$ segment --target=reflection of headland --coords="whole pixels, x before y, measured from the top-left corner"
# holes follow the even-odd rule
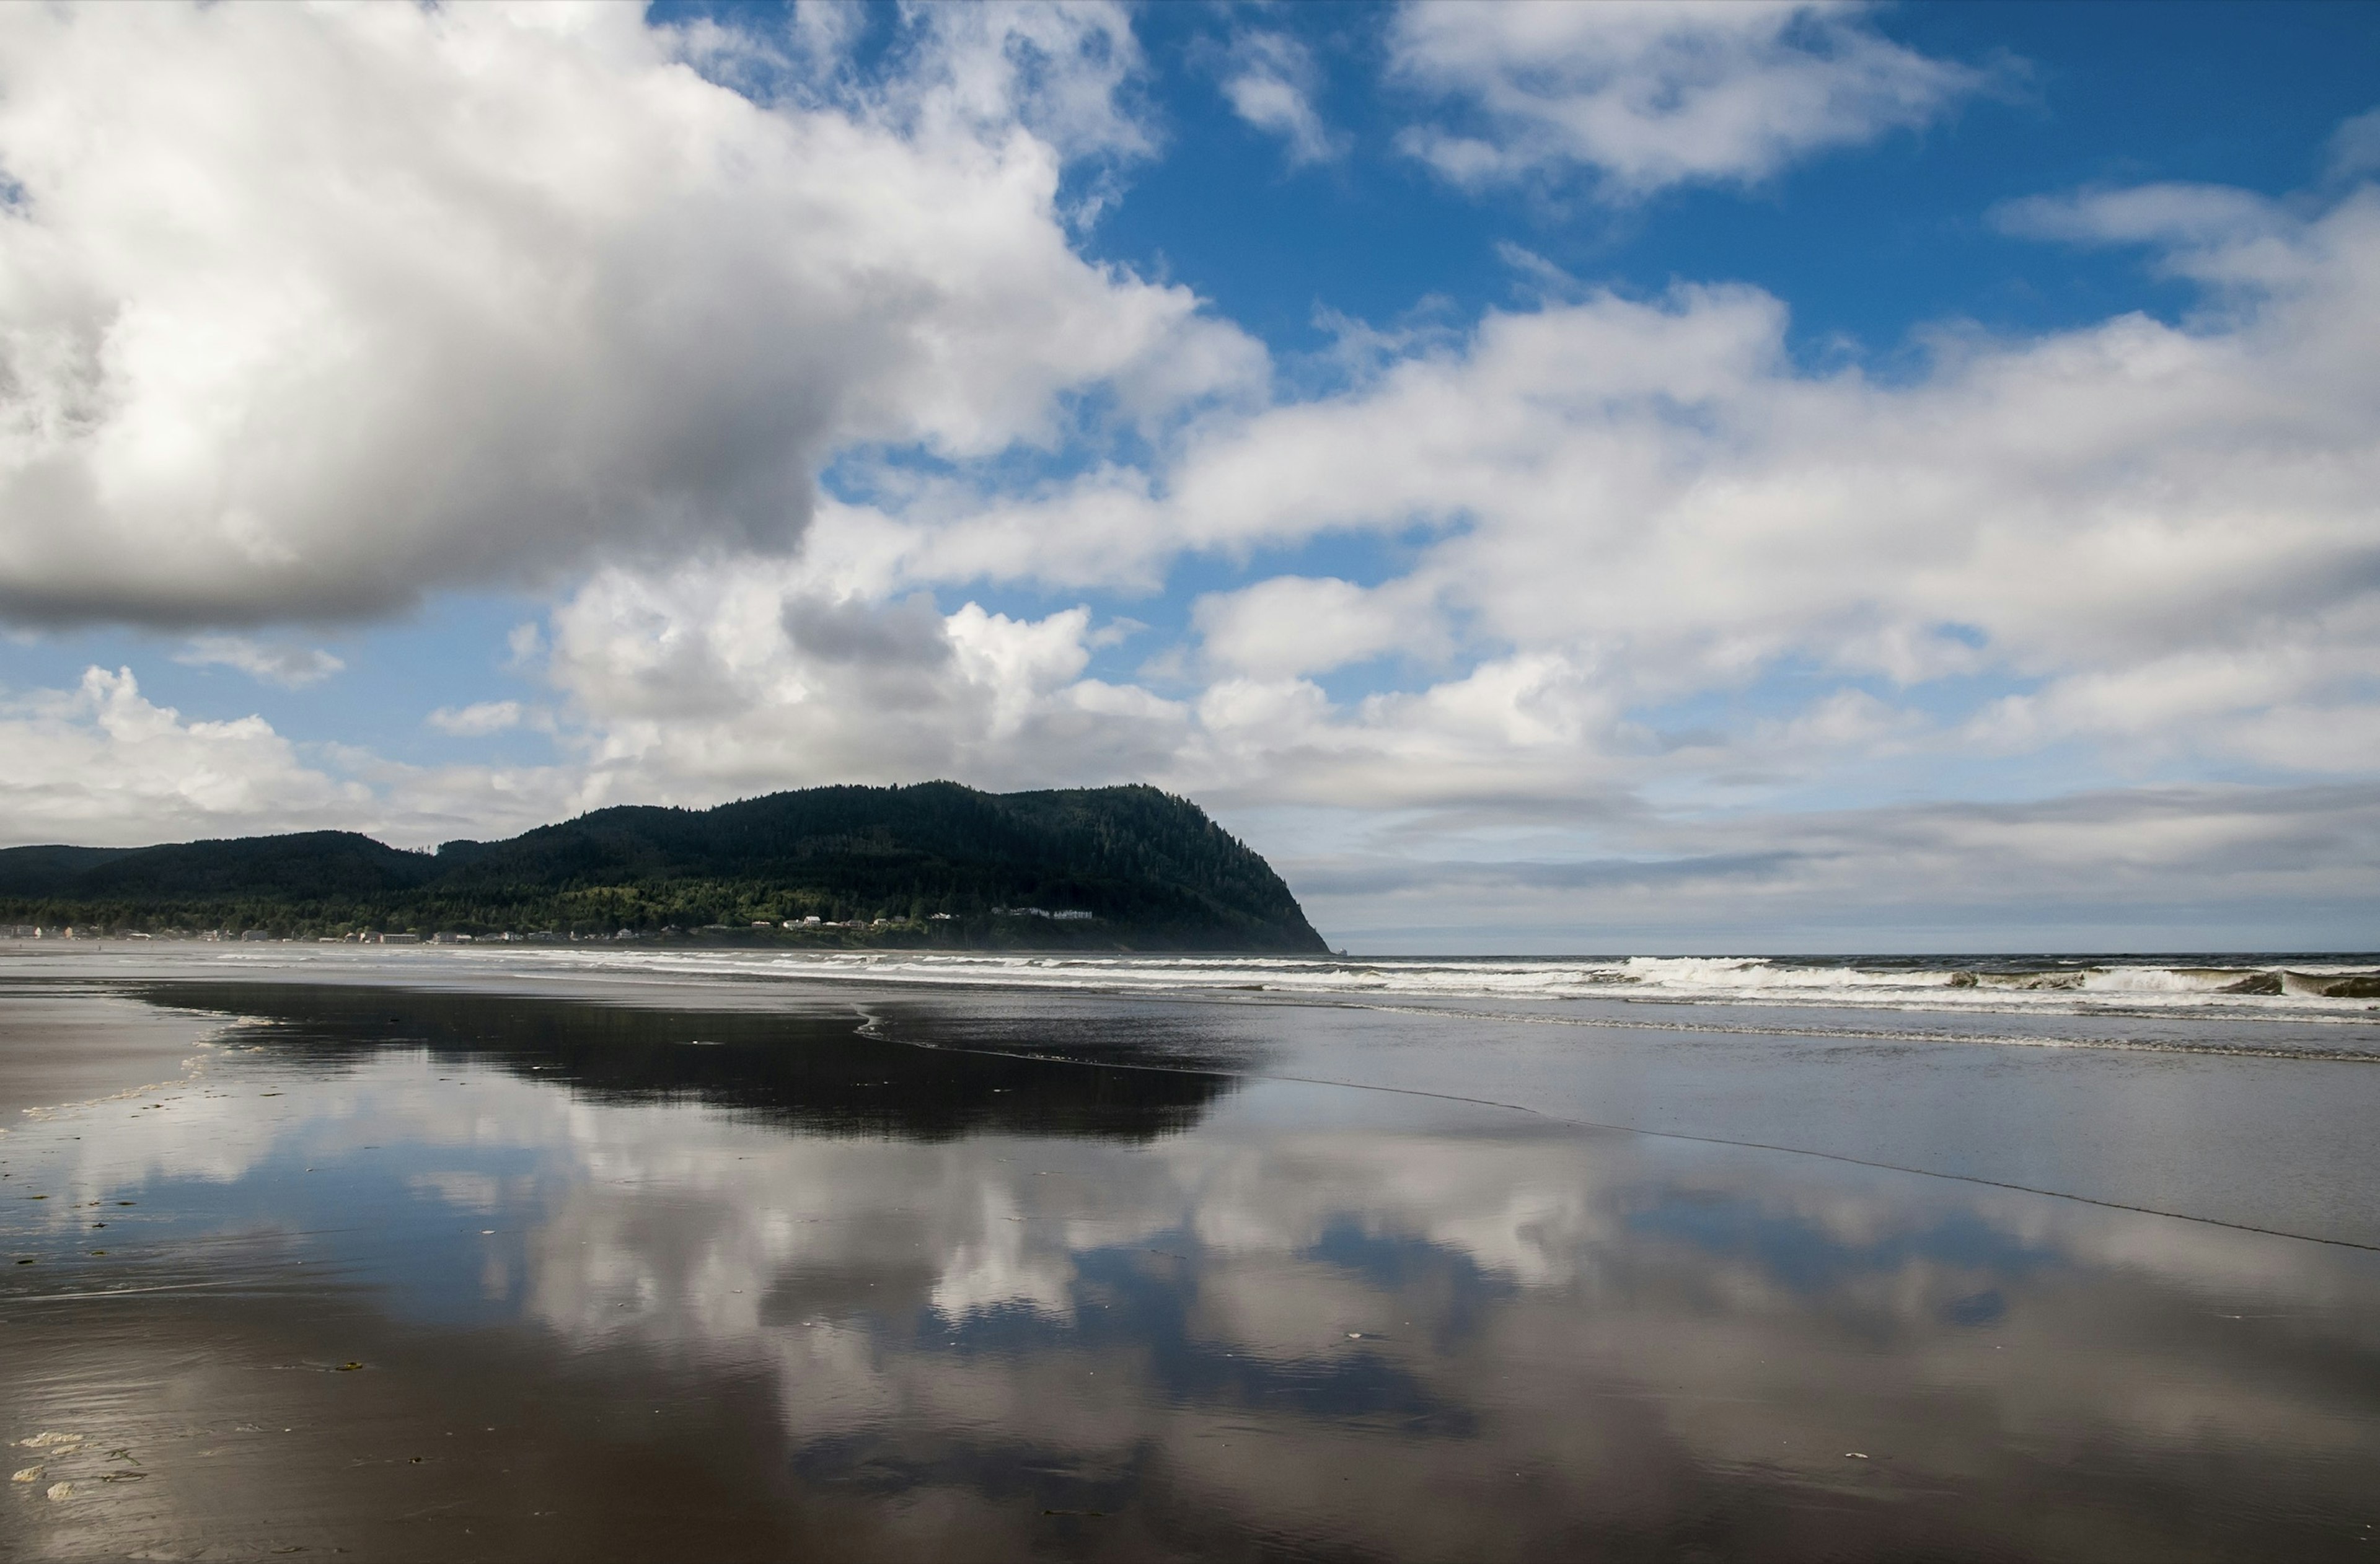
[[[1175,1054],[1163,1069],[1104,1068],[950,1046],[909,1046],[864,1030],[856,1013],[783,1013],[613,1005],[579,999],[301,984],[161,982],[133,991],[156,1005],[222,1013],[249,1022],[283,1054],[332,1071],[382,1049],[424,1049],[610,1100],[680,1100],[723,1108],[805,1131],[940,1140],[982,1132],[1142,1140],[1189,1127],[1237,1083]]]

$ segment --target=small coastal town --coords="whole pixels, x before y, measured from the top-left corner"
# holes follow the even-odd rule
[[[269,928],[141,929],[91,925],[0,925],[0,937],[21,940],[115,940],[398,945],[551,944],[648,940],[750,940],[832,930],[918,935],[956,921],[952,913],[935,912],[919,917],[830,919],[816,915],[779,920],[756,919],[742,925],[717,923],[687,927],[666,926],[657,929],[619,928],[612,932],[547,929],[472,933],[459,930],[361,930],[309,937],[277,932]],[[1098,921],[1097,915],[1082,909],[1047,909],[1036,906],[995,906],[990,910],[993,918],[1046,920],[1053,923],[1086,924]]]

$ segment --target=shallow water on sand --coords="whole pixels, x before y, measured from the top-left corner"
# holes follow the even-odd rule
[[[412,964],[302,982],[286,971],[30,974],[0,991],[0,1080],[81,1081],[0,1139],[0,1433],[12,1441],[0,1531],[10,1556],[476,1558],[1167,1556],[1893,1558],[2369,1557],[2380,1503],[2380,1179],[2368,1154],[2380,1064],[2119,1047],[2002,1047],[1802,1031],[1677,1033],[1250,1003],[745,985],[539,983]]]

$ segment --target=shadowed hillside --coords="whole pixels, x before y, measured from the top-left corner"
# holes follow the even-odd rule
[[[896,788],[832,787],[781,794],[706,809],[613,807],[497,843],[450,842],[432,854],[404,852],[355,833],[327,831],[116,850],[42,846],[0,850],[0,921],[152,931],[224,929],[318,936],[375,931],[678,937],[825,945],[1323,951],[1323,943],[1270,866],[1187,802],[1144,785],[992,795],[947,782]]]

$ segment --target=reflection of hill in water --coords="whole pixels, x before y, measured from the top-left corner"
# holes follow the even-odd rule
[[[740,1111],[806,1131],[935,1140],[985,1131],[1141,1140],[1190,1126],[1235,1082],[1187,1067],[1178,1054],[1162,1069],[1111,1068],[905,1045],[858,1034],[853,1014],[783,1013],[623,1006],[577,1000],[376,988],[273,984],[168,982],[143,986],[135,992],[152,1003],[248,1018],[278,1051],[334,1070],[369,1050],[418,1048],[614,1100],[688,1101]]]

